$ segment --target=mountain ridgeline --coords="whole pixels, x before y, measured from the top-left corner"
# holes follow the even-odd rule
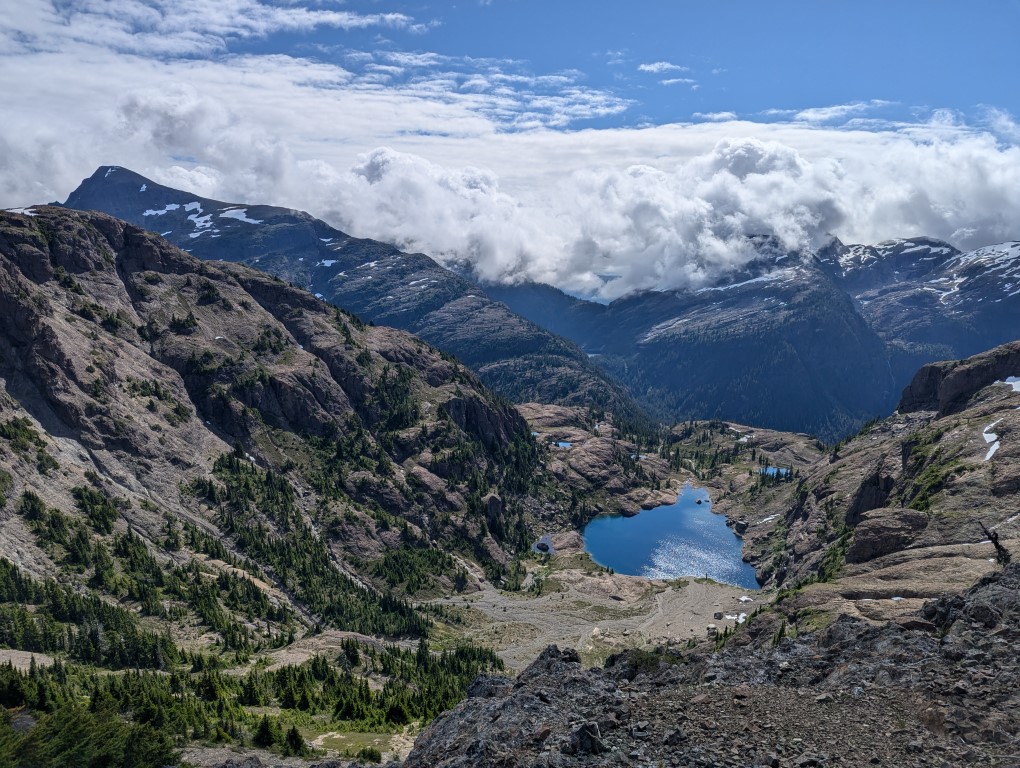
[[[487,293],[522,315],[580,344],[608,372],[627,384],[642,405],[659,418],[670,420],[717,417],[778,429],[812,433],[830,441],[843,437],[871,418],[889,414],[919,365],[936,360],[966,357],[1016,338],[1020,305],[1020,243],[1008,243],[962,254],[947,243],[926,238],[892,241],[875,246],[846,246],[835,239],[816,253],[788,252],[770,238],[753,238],[760,256],[741,271],[697,290],[639,293],[604,305],[578,300],[546,285],[486,286]]]
[[[751,238],[759,256],[739,270],[699,289],[634,294],[604,305],[578,300],[545,285],[478,285],[442,267],[425,255],[404,253],[378,241],[353,238],[304,213],[270,206],[222,203],[164,187],[121,167],[103,166],[67,198],[67,207],[101,210],[157,232],[201,258],[244,262],[282,277],[372,321],[409,330],[461,359],[492,388],[513,400],[589,406],[614,412],[620,426],[647,427],[641,409],[658,419],[723,418],[779,429],[808,432],[831,442],[855,431],[866,420],[889,413],[918,365],[935,360],[964,357],[1012,339],[1020,305],[1020,293],[1010,288],[1020,280],[1020,244],[1006,244],[964,254],[946,243],[925,238],[846,246],[835,239],[817,252],[790,252],[769,236]]]
[[[556,335],[491,300],[478,285],[440,266],[425,254],[404,252],[382,242],[351,237],[304,212],[271,206],[224,203],[162,186],[124,168],[112,166],[100,168],[68,197],[65,206],[81,210],[99,210],[155,232],[201,259],[244,263],[273,274],[371,322],[410,331],[463,361],[492,389],[517,403],[530,401],[585,406],[614,413],[617,424],[645,431],[650,423],[626,391],[592,363],[574,343]]]

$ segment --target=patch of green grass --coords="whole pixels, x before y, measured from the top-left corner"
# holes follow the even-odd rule
[[[906,495],[910,500],[907,506],[912,509],[923,512],[928,512],[932,505],[933,497],[939,493],[946,485],[950,479],[969,470],[968,466],[958,459],[954,459],[944,463],[935,462],[925,467],[914,479]]]

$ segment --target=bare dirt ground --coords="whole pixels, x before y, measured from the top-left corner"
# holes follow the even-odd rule
[[[0,649],[0,664],[4,664],[11,663],[14,668],[24,672],[29,670],[33,657],[38,666],[48,666],[52,665],[54,661],[53,657],[45,654],[6,649]]]
[[[600,664],[611,654],[627,648],[683,643],[693,638],[704,639],[711,624],[720,631],[737,623],[741,613],[748,614],[767,599],[763,594],[701,579],[692,579],[669,582],[609,573],[595,564],[584,554],[581,539],[576,533],[553,536],[556,554],[546,561],[529,564],[529,583],[541,582],[541,594],[505,593],[485,582],[480,591],[470,595],[445,598],[434,602],[449,607],[463,622],[453,631],[495,649],[510,671],[520,672],[549,644],[577,648],[587,666]]]

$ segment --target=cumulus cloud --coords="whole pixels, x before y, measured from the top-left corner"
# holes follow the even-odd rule
[[[817,147],[793,148],[789,132],[785,142],[752,138],[720,139],[711,148],[671,164],[586,167],[582,165],[528,189],[504,184],[490,169],[445,166],[390,149],[375,149],[346,171],[322,180],[333,205],[324,214],[345,228],[425,252],[450,265],[470,264],[482,279],[493,281],[533,280],[612,299],[638,289],[697,288],[753,259],[745,236],[771,233],[789,248],[816,248],[833,232],[852,242],[874,242],[891,236],[929,234],[967,247],[1016,236],[1014,215],[1020,208],[1018,149],[999,147],[982,133],[951,143],[922,143],[894,135],[849,135],[842,160],[815,155]],[[622,148],[630,140],[684,144],[681,127],[642,137],[624,131],[616,138]],[[555,136],[547,136],[546,161],[566,146]],[[584,148],[584,134],[568,138]]]
[[[452,169],[386,148],[371,152],[347,172],[328,181],[337,208],[329,213],[349,228],[394,241],[406,249],[422,250],[449,264],[469,263],[481,279],[491,281],[535,280],[611,298],[645,288],[665,289],[700,286],[752,258],[745,235],[771,232],[792,247],[816,245],[843,221],[831,167],[813,167],[789,147],[749,138],[737,141],[720,141],[712,150],[666,170],[645,165],[618,168],[580,169],[564,178],[539,199],[526,201],[502,189],[495,174],[475,168]]]
[[[932,235],[966,248],[1020,237],[1020,139],[1013,115],[989,109],[977,126],[947,112],[913,124],[863,123],[882,101],[770,115],[771,122],[742,121],[727,113],[697,115],[700,123],[627,129],[569,130],[576,120],[625,110],[627,104],[614,94],[584,86],[579,72],[536,75],[506,60],[463,61],[424,52],[348,51],[341,64],[283,55],[227,55],[206,59],[143,54],[89,41],[80,27],[60,20],[51,5],[32,2],[17,23],[56,36],[53,46],[25,46],[30,37],[10,32],[11,14],[0,21],[0,59],[5,85],[5,118],[0,125],[0,207],[61,200],[100,164],[122,164],[169,185],[228,201],[273,203],[307,210],[356,235],[392,241],[450,264],[470,264],[483,280],[536,280],[611,299],[634,290],[698,287],[747,262],[746,234],[772,234],[790,247],[811,247],[831,232],[847,242],[874,242],[896,236]],[[123,1],[136,19],[115,23],[164,29],[171,21],[143,14],[165,6]],[[259,34],[259,26],[227,27],[212,19],[199,36]],[[81,1],[61,7],[80,14],[105,4]]]

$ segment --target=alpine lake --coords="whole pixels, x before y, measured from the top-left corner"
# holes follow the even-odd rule
[[[712,512],[707,491],[689,486],[684,486],[675,503],[641,511],[635,516],[609,515],[594,518],[584,529],[585,548],[595,562],[618,573],[657,579],[706,578],[752,590],[759,588],[753,568],[742,560],[742,540],[727,527],[725,517]]]

